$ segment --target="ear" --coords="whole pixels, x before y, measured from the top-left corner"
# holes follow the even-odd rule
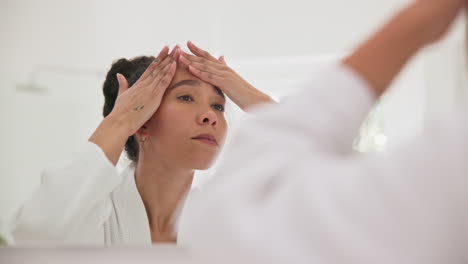
[[[145,142],[149,136],[149,134],[148,129],[144,126],[142,126],[136,133],[135,135],[138,142],[142,143],[141,144]]]
[[[142,136],[146,136],[147,132],[146,126],[145,128],[144,126],[139,129],[138,130],[136,133],[137,135]]]
[[[147,122],[139,129],[138,130],[136,133],[137,134],[140,136],[144,136],[145,137],[149,136],[148,123],[149,121]]]

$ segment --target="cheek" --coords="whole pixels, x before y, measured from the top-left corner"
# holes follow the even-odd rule
[[[156,137],[167,139],[176,138],[176,135],[180,134],[187,130],[187,127],[190,122],[190,116],[182,109],[175,104],[163,104],[153,116],[150,121],[151,134]]]
[[[226,120],[223,117],[221,120],[220,118],[219,129],[220,133],[219,134],[220,138],[224,139],[223,140],[223,145],[227,134],[228,129],[228,125]]]

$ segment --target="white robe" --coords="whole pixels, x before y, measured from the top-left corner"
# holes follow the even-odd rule
[[[217,177],[204,187],[203,192],[185,209],[182,227],[186,229],[185,241],[192,249],[216,263],[318,263],[322,264],[355,263],[419,263],[423,264],[432,263],[468,263],[468,121],[466,110],[436,126],[407,147],[381,154],[363,156],[352,151],[352,141],[374,100],[369,87],[359,76],[343,65],[325,71],[319,78],[307,82],[302,92],[292,97],[283,105],[262,109],[240,126],[218,167]]]
[[[134,168],[130,165],[119,175],[116,169],[108,160],[100,148],[92,143],[88,142],[81,151],[67,161],[53,168],[46,169],[41,176],[41,182],[40,187],[18,212],[13,222],[14,226],[12,231],[14,242],[19,245],[113,245],[117,244],[136,245],[151,245],[151,238],[148,220],[145,208],[136,186],[134,178]]]

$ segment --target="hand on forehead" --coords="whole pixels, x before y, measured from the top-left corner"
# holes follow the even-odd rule
[[[212,90],[217,94],[224,98],[225,98],[224,93],[217,87],[207,82],[206,82],[195,76],[189,71],[187,67],[178,67],[182,64],[178,64],[178,66],[176,73],[170,85],[169,86],[168,91],[176,88],[183,85],[185,86],[200,87],[210,88],[210,90]]]

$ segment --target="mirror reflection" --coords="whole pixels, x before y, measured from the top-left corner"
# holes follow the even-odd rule
[[[249,215],[260,196],[268,197],[274,188],[293,188],[283,179],[267,184],[261,181],[301,168],[304,157],[310,157],[308,174],[329,173],[342,165],[322,166],[320,161],[334,152],[370,157],[371,163],[386,168],[376,158],[424,138],[432,119],[464,104],[467,89],[465,17],[460,15],[463,5],[436,3],[446,13],[440,14],[425,1],[372,1],[368,0],[313,2],[300,0],[284,3],[242,1],[228,2],[210,1],[179,4],[148,1],[86,1],[67,3],[48,0],[40,3],[26,0],[0,2],[1,25],[6,28],[1,70],[1,117],[4,124],[1,188],[0,243],[4,245],[147,245],[156,244],[191,245],[206,234],[205,241],[216,241],[216,236],[208,232],[211,223],[220,230],[243,229],[234,221]],[[406,18],[414,16],[416,7],[432,19],[425,26]],[[427,140],[420,149],[431,148]],[[272,208],[281,209],[281,205],[271,203]]]

